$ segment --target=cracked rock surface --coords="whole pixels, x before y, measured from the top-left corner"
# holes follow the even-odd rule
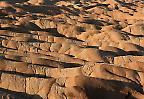
[[[0,99],[144,99],[144,4],[143,0],[1,0],[0,3]]]

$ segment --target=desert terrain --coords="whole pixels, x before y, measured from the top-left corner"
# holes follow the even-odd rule
[[[0,99],[144,99],[144,0],[1,0],[0,3]]]

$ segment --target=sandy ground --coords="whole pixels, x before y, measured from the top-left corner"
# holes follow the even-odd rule
[[[0,99],[144,99],[144,0],[1,0],[0,3]]]

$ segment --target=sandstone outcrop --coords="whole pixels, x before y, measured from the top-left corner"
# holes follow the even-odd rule
[[[0,99],[144,99],[144,2],[141,0],[62,0],[64,1],[56,0],[1,0],[0,3]]]

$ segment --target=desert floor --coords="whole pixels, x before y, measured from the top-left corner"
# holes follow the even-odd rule
[[[144,99],[144,0],[1,0],[0,3],[0,99]]]

